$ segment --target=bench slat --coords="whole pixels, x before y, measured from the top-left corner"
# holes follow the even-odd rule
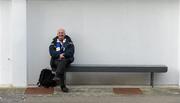
[[[120,66],[77,66],[76,65],[68,67],[67,72],[167,72],[168,68],[167,66],[163,65],[136,65],[132,66],[134,65],[130,65],[124,66],[126,65]]]

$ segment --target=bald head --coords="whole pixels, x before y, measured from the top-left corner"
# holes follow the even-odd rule
[[[60,28],[59,30],[58,28],[57,35],[57,36],[60,41],[63,41],[65,36],[65,32],[64,28]]]

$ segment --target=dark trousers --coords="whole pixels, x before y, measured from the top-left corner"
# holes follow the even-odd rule
[[[65,59],[61,60],[56,60],[54,61],[54,65],[57,67],[53,69],[55,70],[52,70],[56,72],[56,76],[57,76],[61,79],[60,83],[62,87],[63,86],[65,85],[65,75],[64,75],[66,71],[66,70],[70,63],[69,63],[68,59]]]

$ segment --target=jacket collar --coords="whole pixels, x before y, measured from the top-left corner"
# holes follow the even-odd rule
[[[58,38],[57,36],[53,38],[53,42],[56,42]],[[64,38],[63,43],[65,43],[66,42],[66,38]]]

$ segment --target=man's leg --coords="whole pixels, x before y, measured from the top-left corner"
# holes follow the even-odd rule
[[[64,75],[64,74],[66,67],[66,63],[67,65],[66,60],[59,60],[61,61],[57,61],[57,67],[56,72],[59,77],[62,75]]]
[[[66,70],[66,65],[67,67],[68,63],[66,59],[58,61],[57,60],[57,65],[56,76],[60,78],[60,85],[63,92],[68,92],[68,89],[65,84],[65,79],[64,74]]]

